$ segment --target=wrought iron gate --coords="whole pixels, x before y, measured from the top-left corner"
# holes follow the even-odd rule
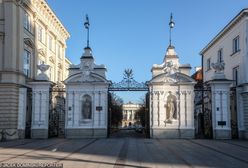
[[[195,109],[195,117],[194,115],[195,121],[196,137],[199,138],[211,138],[213,137],[212,126],[212,108],[211,91],[210,87],[205,86],[204,90],[199,88],[195,90],[195,99],[194,103]]]
[[[133,70],[131,69],[126,69],[124,72],[124,76],[122,81],[117,83],[111,83],[110,87],[109,88],[109,92],[120,91],[143,91],[147,92],[146,96],[145,97],[145,105],[144,103],[145,108],[144,112],[145,118],[145,123],[144,130],[145,136],[146,138],[150,138],[150,126],[149,107],[149,89],[146,83],[144,82],[142,82],[140,83],[135,80],[133,76]],[[113,109],[109,108],[108,113],[108,136],[110,135],[111,129],[111,120],[112,110]]]
[[[232,88],[231,87],[230,94],[230,105],[231,121],[231,129],[232,139],[237,139],[239,137],[238,133],[237,112],[237,96],[236,87]]]
[[[49,120],[49,137],[64,137],[65,133],[65,89],[60,85],[56,85],[51,89],[50,96],[50,101]]]

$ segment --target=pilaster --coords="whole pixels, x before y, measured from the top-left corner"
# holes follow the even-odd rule
[[[213,134],[213,138],[216,139],[231,139],[231,126],[230,122],[231,118],[230,113],[230,93],[229,91],[231,82],[233,81],[225,80],[219,80],[215,79],[217,80],[212,80],[210,83],[211,89],[212,95],[211,93],[212,103],[212,120]]]
[[[32,98],[33,96],[32,103],[32,118],[31,133],[31,137],[34,138],[48,138],[48,134],[49,114],[49,107],[50,93],[49,91],[51,87],[51,82],[47,81],[41,81],[37,82],[32,82],[28,83],[32,86],[32,91],[33,93]]]

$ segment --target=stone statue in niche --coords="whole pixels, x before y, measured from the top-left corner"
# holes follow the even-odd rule
[[[89,95],[85,95],[83,98],[82,105],[82,115],[83,119],[91,119],[92,113],[92,106],[91,108],[92,104],[91,97]]]
[[[174,94],[173,96],[170,90],[168,97],[167,95],[167,101],[165,105],[166,111],[166,118],[165,122],[168,123],[172,123],[173,120],[177,119],[177,110],[176,97]]]

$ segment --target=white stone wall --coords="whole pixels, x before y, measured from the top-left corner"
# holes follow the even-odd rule
[[[73,86],[71,85],[67,87],[67,92],[66,113],[66,128],[107,128],[107,114],[108,106],[107,102],[108,98],[108,90],[106,86],[102,86],[102,85],[93,87],[89,85],[87,86],[75,85]],[[82,97],[85,95],[89,95],[92,99],[92,118],[89,120],[83,120],[82,117],[81,111],[83,110],[81,109],[82,103]],[[96,107],[98,106],[102,106],[102,110],[97,112]]]
[[[189,85],[190,86],[174,86],[166,85],[164,86],[151,86],[150,89],[151,93],[150,100],[150,113],[151,119],[150,117],[151,127],[154,128],[188,128],[193,129],[194,127],[194,103],[194,95],[193,86]],[[165,122],[166,118],[166,107],[167,97],[169,94],[169,92],[176,96],[177,102],[176,101],[177,107],[177,119],[172,122],[173,123],[167,123]]]

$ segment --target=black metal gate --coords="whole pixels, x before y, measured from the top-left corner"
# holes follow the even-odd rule
[[[194,115],[196,134],[196,138],[212,138],[213,136],[212,117],[212,108],[211,91],[210,87],[206,86],[202,89],[201,88],[195,89],[195,98],[194,102],[195,110]]]
[[[122,81],[117,83],[111,83],[111,84],[109,88],[109,94],[110,92],[121,91],[135,91],[135,92],[139,91],[143,91],[147,92],[145,99],[144,107],[141,109],[144,111],[144,115],[145,123],[142,128],[142,130],[144,133],[146,138],[150,138],[150,125],[149,106],[149,90],[147,84],[143,82],[140,83],[133,79],[133,73],[132,69],[126,69],[124,72],[124,76]],[[111,96],[109,96],[109,101],[108,99],[109,104],[108,115],[108,138],[114,129],[111,129],[112,125],[111,126],[112,122],[111,121],[113,117],[113,109],[111,109],[111,103],[110,105],[111,100]]]
[[[32,90],[31,88],[27,88],[27,92],[26,107],[26,115],[25,130],[25,138],[31,138],[31,132],[32,116]]]
[[[50,94],[50,101],[49,120],[49,137],[64,137],[65,135],[65,90],[63,86],[58,84],[51,89]]]
[[[231,87],[230,94],[230,105],[231,121],[231,131],[232,139],[237,139],[239,137],[238,132],[238,125],[237,120],[238,122],[237,115],[237,98],[236,87],[232,88]]]

